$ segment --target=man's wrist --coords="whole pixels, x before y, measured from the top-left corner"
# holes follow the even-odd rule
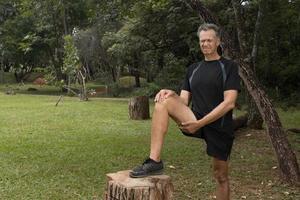
[[[202,119],[198,119],[200,120],[197,120],[199,128],[203,127],[205,125]]]

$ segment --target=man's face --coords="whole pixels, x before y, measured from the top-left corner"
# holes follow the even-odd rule
[[[213,30],[208,30],[206,31],[201,31],[199,34],[199,41],[201,50],[204,55],[212,55],[216,53],[217,53],[217,48],[220,44],[220,40],[216,35],[215,31]]]

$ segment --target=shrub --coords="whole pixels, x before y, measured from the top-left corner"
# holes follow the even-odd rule
[[[160,89],[160,88],[157,84],[153,83],[147,83],[144,87],[138,88],[136,88],[132,94],[132,96],[147,96],[151,98],[155,96],[156,94]]]

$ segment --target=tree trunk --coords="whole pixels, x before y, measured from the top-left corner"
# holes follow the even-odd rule
[[[67,95],[70,95],[71,93],[70,89],[71,87],[71,76],[69,75],[67,75],[67,85],[68,89],[66,90],[68,90]]]
[[[106,190],[104,196],[104,200],[169,200],[173,199],[173,185],[169,176],[164,175],[150,176],[146,178],[133,179],[129,177],[129,171],[122,171],[115,173],[107,174],[107,181]]]
[[[139,64],[139,57],[138,53],[135,53],[133,59],[133,65],[132,74],[135,78],[135,87],[141,87],[140,80]]]
[[[250,95],[251,95],[255,102],[261,115],[265,122],[267,127],[267,132],[276,154],[279,166],[280,174],[283,181],[296,184],[299,184],[300,178],[299,168],[296,157],[287,139],[287,135],[283,128],[278,115],[271,102],[262,88],[259,84],[255,76],[253,71],[250,66],[241,59],[236,59],[240,67],[240,75]],[[190,0],[189,2],[192,8],[198,11],[202,19],[207,22],[218,24],[217,20],[203,4],[200,0]],[[238,57],[238,51],[233,47],[233,43],[231,39],[228,34],[224,31],[222,31],[223,36],[222,38],[224,43],[223,47],[224,47],[228,50],[224,52],[230,53],[231,57]]]
[[[88,101],[88,99],[86,87],[86,76],[82,74],[82,73],[79,69],[78,74],[78,76],[79,82],[81,86],[80,99],[82,101]]]
[[[149,109],[149,100],[147,96],[138,96],[140,97],[135,97],[130,99],[129,102],[129,113],[130,119],[137,120],[149,119],[150,118]]]
[[[287,138],[287,135],[283,128],[278,115],[271,102],[268,98],[266,94],[263,90],[258,84],[255,80],[253,72],[249,70],[244,62],[240,60],[239,62],[241,70],[240,69],[240,74],[250,94],[253,98],[258,107],[258,109],[266,124],[268,133],[272,144],[276,154],[279,165],[280,173],[283,181],[292,183],[299,184],[300,178],[299,168],[296,157]]]
[[[237,32],[239,44],[239,55],[240,53],[241,57],[246,58],[247,54],[246,46],[247,46],[246,42],[246,38],[243,29],[244,31],[244,25],[241,12],[240,1],[232,0],[231,1],[231,3],[233,7],[235,16],[235,20],[237,29]]]
[[[3,84],[4,82],[4,71],[1,65],[0,68],[1,66],[0,71],[0,84]]]
[[[245,60],[251,61],[251,65],[249,65],[255,73],[256,62],[257,58],[257,39],[260,28],[260,22],[262,18],[261,15],[261,11],[259,8],[258,12],[255,26],[253,44],[251,54],[251,59],[247,58],[250,53],[251,52],[248,53],[245,34],[245,29],[243,25],[243,20],[242,15],[240,11],[241,9],[241,5],[239,0],[231,0],[231,3],[234,9],[238,35],[239,47],[241,57]],[[249,117],[248,118],[247,124],[249,128],[256,129],[262,129],[263,121],[263,120],[251,95],[248,92],[247,96],[247,100],[248,108],[247,107]]]
[[[140,78],[139,73],[136,73],[135,76],[135,87],[141,87],[140,80]]]
[[[249,93],[248,95],[248,118],[247,125],[249,128],[259,130],[263,128],[263,120],[254,101],[251,95]]]
[[[111,72],[114,84],[115,83],[117,82],[116,74],[116,71],[114,67],[111,66]]]
[[[250,94],[248,100],[249,109],[248,107],[248,115],[249,115],[247,124],[248,126],[249,127],[253,129],[262,129],[263,124],[263,120],[253,99]],[[259,2],[259,8],[255,25],[255,29],[253,37],[253,45],[251,55],[251,62],[252,66],[251,66],[254,73],[256,74],[257,55],[258,43],[258,35],[260,31],[261,26],[262,14],[262,7]]]

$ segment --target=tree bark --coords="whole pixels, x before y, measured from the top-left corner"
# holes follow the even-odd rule
[[[248,104],[248,117],[247,126],[252,129],[260,130],[263,129],[263,120],[254,101],[250,94],[246,94],[248,95]]]
[[[106,190],[104,196],[104,200],[169,200],[173,199],[173,192],[174,188],[170,177],[165,175],[151,176],[144,178],[134,179],[129,177],[129,171],[119,171],[121,172],[107,174],[107,181]]]
[[[254,73],[249,64],[245,63],[242,59],[238,58],[237,61],[240,67],[240,71],[239,73],[248,91],[254,100],[257,106],[260,113],[266,124],[268,134],[273,147],[276,154],[279,166],[280,174],[283,181],[288,183],[299,184],[300,180],[300,175],[299,168],[296,157],[287,138],[287,135],[283,128],[278,115],[271,102],[257,80]],[[198,11],[201,18],[206,22],[214,23],[219,24],[215,17],[211,14],[209,10],[204,7],[203,3],[199,0],[190,0],[189,2],[192,8]],[[231,57],[238,57],[238,51],[233,47],[233,43],[231,39],[228,34],[224,31],[222,31],[224,46]]]
[[[247,68],[247,66],[244,62],[240,60],[239,62],[241,70],[240,69],[240,74],[250,94],[253,98],[256,104],[261,115],[266,123],[267,131],[276,154],[282,179],[285,182],[299,184],[300,178],[299,168],[296,157],[287,138],[287,135],[283,128],[278,115],[271,102],[262,88],[258,84],[255,80],[253,72]]]
[[[150,118],[149,109],[149,100],[147,96],[138,96],[140,97],[135,97],[130,99],[129,102],[129,113],[130,119],[137,120],[149,119]]]

